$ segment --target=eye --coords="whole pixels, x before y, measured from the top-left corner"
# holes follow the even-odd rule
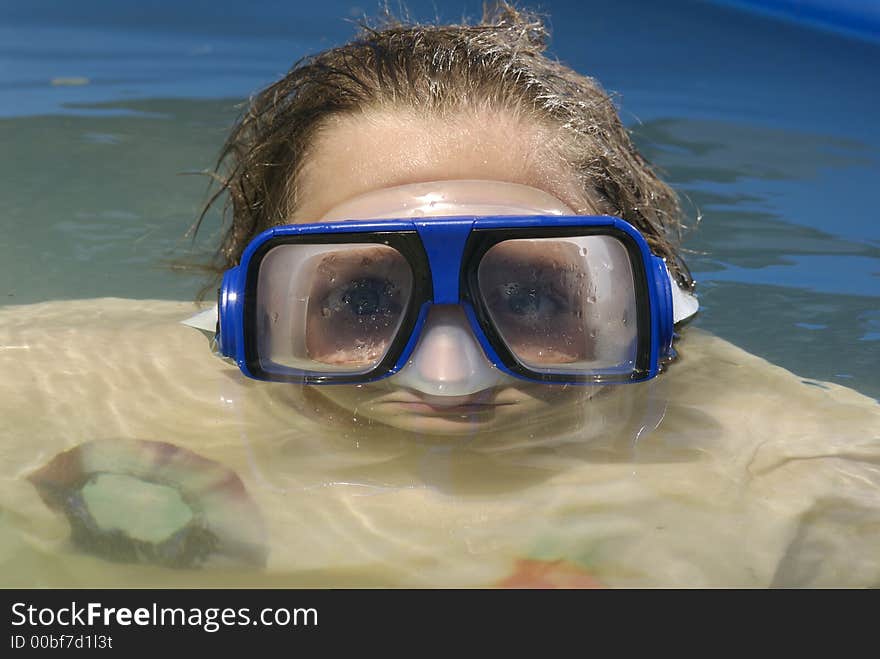
[[[366,282],[362,280],[352,284],[341,297],[341,301],[349,310],[358,315],[369,315],[377,313],[379,310],[381,293],[373,282]]]
[[[499,286],[489,300],[490,306],[494,307],[498,312],[526,318],[551,317],[565,312],[568,306],[563,299],[548,288],[526,285],[516,282],[509,282]]]
[[[326,317],[334,314],[345,313],[357,316],[367,316],[386,315],[398,312],[401,306],[396,302],[399,290],[389,281],[384,279],[370,278],[360,278],[334,289],[328,294],[322,307],[322,315]]]

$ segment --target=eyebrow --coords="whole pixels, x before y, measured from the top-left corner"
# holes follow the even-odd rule
[[[327,252],[321,255],[321,260],[317,265],[316,270],[332,261],[342,266],[369,266],[375,263],[384,264],[405,261],[403,257],[396,249],[381,245],[367,247],[342,249],[331,252]],[[363,263],[364,258],[370,258],[370,263]],[[360,265],[356,262],[360,260]]]
[[[555,268],[559,265],[571,265],[578,266],[578,271],[587,272],[582,259],[573,258],[568,254],[564,253],[553,255],[549,255],[545,253],[529,253],[524,246],[510,246],[513,248],[508,250],[500,249],[495,254],[487,253],[490,261],[496,259],[511,267],[530,267]],[[503,242],[498,244],[503,246]]]
[[[340,250],[323,254],[311,276],[311,280],[308,284],[311,296],[321,296],[329,293],[333,287],[328,270],[332,267],[338,271],[334,273],[337,277],[351,278],[357,274],[362,267],[364,273],[370,275],[375,274],[372,270],[389,268],[392,272],[399,270],[401,265],[410,273],[409,264],[401,254],[392,248],[382,245],[377,245],[373,247]],[[359,265],[358,261],[369,255],[373,261],[367,265]]]

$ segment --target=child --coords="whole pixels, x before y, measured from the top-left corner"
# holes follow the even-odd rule
[[[677,249],[682,215],[674,192],[659,180],[633,146],[609,98],[595,81],[550,60],[543,53],[546,34],[540,20],[502,4],[478,26],[410,27],[395,24],[380,31],[366,29],[359,39],[300,62],[287,75],[254,98],[224,147],[222,160],[227,166],[219,176],[232,204],[232,220],[219,254],[223,269],[238,265],[245,247],[257,234],[273,226],[390,217],[533,215],[611,215],[625,219],[642,234],[653,253],[666,259],[677,322],[689,319],[696,310],[692,279]],[[310,388],[305,395],[341,410],[357,410],[361,417],[401,429],[443,434],[509,429],[527,421],[562,415],[562,407],[580,408],[602,388],[557,386],[544,369],[534,384],[512,376],[487,360],[460,307],[432,309],[409,361],[386,380],[364,379],[361,387],[333,385]],[[537,306],[529,312],[548,323],[554,298],[547,280],[523,283]],[[533,318],[528,331],[543,349],[563,340]],[[359,317],[361,334],[351,333],[339,341],[377,341]],[[338,315],[310,331],[323,334],[342,317]]]

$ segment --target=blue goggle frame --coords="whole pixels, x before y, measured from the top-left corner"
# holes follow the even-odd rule
[[[411,219],[353,220],[324,223],[286,225],[270,228],[254,238],[243,253],[240,265],[225,272],[219,292],[217,345],[221,354],[234,360],[244,374],[255,379],[316,384],[355,384],[376,381],[394,374],[407,364],[420,335],[431,304],[461,304],[472,330],[489,361],[505,373],[528,381],[568,384],[617,384],[643,381],[657,376],[661,360],[672,356],[673,312],[671,285],[664,259],[653,255],[642,234],[628,222],[612,216],[457,216]],[[476,291],[476,265],[491,245],[508,239],[568,237],[604,234],[618,239],[625,246],[632,266],[637,307],[638,337],[635,365],[631,370],[584,373],[533,371],[517,360],[498,336]],[[275,245],[295,243],[372,243],[394,246],[408,261],[414,276],[412,298],[399,331],[382,361],[366,373],[332,374],[298,371],[273,372],[263,367],[257,354],[255,324],[256,287],[261,259]]]

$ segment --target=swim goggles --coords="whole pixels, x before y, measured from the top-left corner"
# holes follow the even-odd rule
[[[256,379],[311,384],[363,384],[416,369],[418,345],[433,331],[468,363],[487,360],[496,374],[543,383],[574,384],[616,384],[644,381],[657,375],[661,361],[671,355],[674,323],[696,313],[696,298],[678,289],[662,259],[653,255],[640,232],[621,218],[553,213],[511,214],[510,206],[448,205],[452,215],[420,218],[420,203],[399,206],[401,216],[390,219],[344,219],[273,227],[257,236],[247,247],[238,266],[225,272],[219,294],[216,346],[220,354],[233,360],[245,375]],[[490,386],[493,378],[476,368],[437,393],[457,395]],[[508,210],[507,214],[459,214],[465,206],[470,210]],[[493,183],[509,192],[526,186]],[[463,189],[477,182],[456,182]],[[517,213],[539,210],[527,205]]]

